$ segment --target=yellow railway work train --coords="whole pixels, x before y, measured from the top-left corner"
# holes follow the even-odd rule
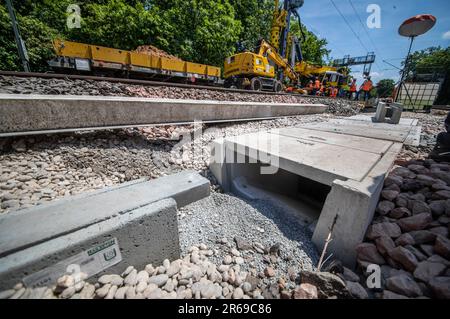
[[[123,50],[56,39],[53,42],[56,57],[48,62],[50,67],[56,71],[108,75],[121,76],[137,78],[148,78],[156,80],[169,80],[173,82],[210,83],[217,83],[221,76],[221,71],[218,67],[179,60],[155,55]]]

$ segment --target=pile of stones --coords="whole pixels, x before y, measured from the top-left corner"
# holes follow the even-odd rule
[[[364,282],[368,265],[373,264],[381,266],[381,287],[373,296],[380,298],[450,298],[450,242],[449,238],[450,220],[450,163],[437,163],[429,159],[424,160],[414,160],[393,169],[386,179],[376,211],[376,215],[366,234],[366,240],[356,248],[358,263],[363,274],[361,281]]]
[[[166,259],[161,266],[146,265],[144,269],[139,271],[132,266],[128,266],[122,274],[106,274],[99,277],[95,283],[86,282],[86,274],[80,273],[60,277],[52,287],[26,288],[20,283],[11,289],[0,292],[0,299],[70,299],[194,299],[264,299],[283,298],[308,299],[325,298],[333,294],[340,296],[345,286],[342,280],[333,274],[308,271],[302,273],[300,283],[295,289],[290,291],[286,289],[284,280],[280,277],[277,283],[265,286],[259,276],[241,269],[242,257],[236,256],[225,258],[218,267],[207,259],[215,253],[203,244],[191,247],[188,254],[182,258],[171,262]],[[273,269],[267,268],[263,276],[274,276]]]
[[[406,118],[414,118],[420,120],[421,132],[421,137],[419,146],[404,145],[402,150],[398,157],[398,161],[406,162],[412,160],[424,158],[432,151],[436,143],[436,137],[440,132],[445,131],[444,124],[445,117],[448,113],[437,112],[430,114],[423,113],[403,112],[402,116]]]

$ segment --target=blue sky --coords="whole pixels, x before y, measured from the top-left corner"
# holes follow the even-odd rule
[[[330,0],[305,0],[304,6],[298,9],[303,23],[310,30],[320,37],[328,39],[328,48],[332,50],[330,56],[334,58],[341,58],[346,54],[353,56],[365,56],[367,52],[363,45],[369,50],[376,52],[376,62],[372,66],[372,79],[375,83],[384,78],[391,78],[395,80],[399,78],[398,70],[382,61],[385,60],[399,67],[401,62],[406,57],[410,39],[398,35],[398,27],[405,19],[418,14],[431,14],[435,16],[437,21],[434,27],[427,33],[416,38],[413,45],[413,51],[433,46],[449,47],[450,43],[450,0],[444,0],[333,0],[334,2],[361,40],[362,44],[357,39],[338,12]],[[381,28],[368,29],[366,21],[370,14],[365,11],[369,4],[377,4],[381,9]],[[357,76],[359,85],[362,83],[362,66],[354,66],[351,73]],[[364,31],[358,16],[362,21],[368,33]],[[351,5],[356,9],[357,15]],[[371,36],[369,40],[367,33]]]

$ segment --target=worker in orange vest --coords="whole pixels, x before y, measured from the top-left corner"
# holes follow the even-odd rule
[[[367,101],[370,97],[370,92],[373,87],[373,84],[370,77],[367,77],[367,78],[361,86],[360,88],[360,92],[362,90],[364,93],[364,101]],[[357,100],[359,97],[359,93],[358,91],[358,95]]]
[[[352,99],[354,93],[356,94],[357,87],[356,83],[356,79],[353,79],[351,84],[350,86],[348,98],[351,99]]]
[[[335,87],[331,87],[330,90],[330,97],[335,98],[337,97],[338,89]]]

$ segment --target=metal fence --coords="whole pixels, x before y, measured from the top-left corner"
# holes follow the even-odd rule
[[[405,82],[405,87],[401,87],[399,92],[398,101],[404,105],[405,109],[414,110],[421,110],[426,105],[433,105],[438,95],[441,84],[441,82]]]

